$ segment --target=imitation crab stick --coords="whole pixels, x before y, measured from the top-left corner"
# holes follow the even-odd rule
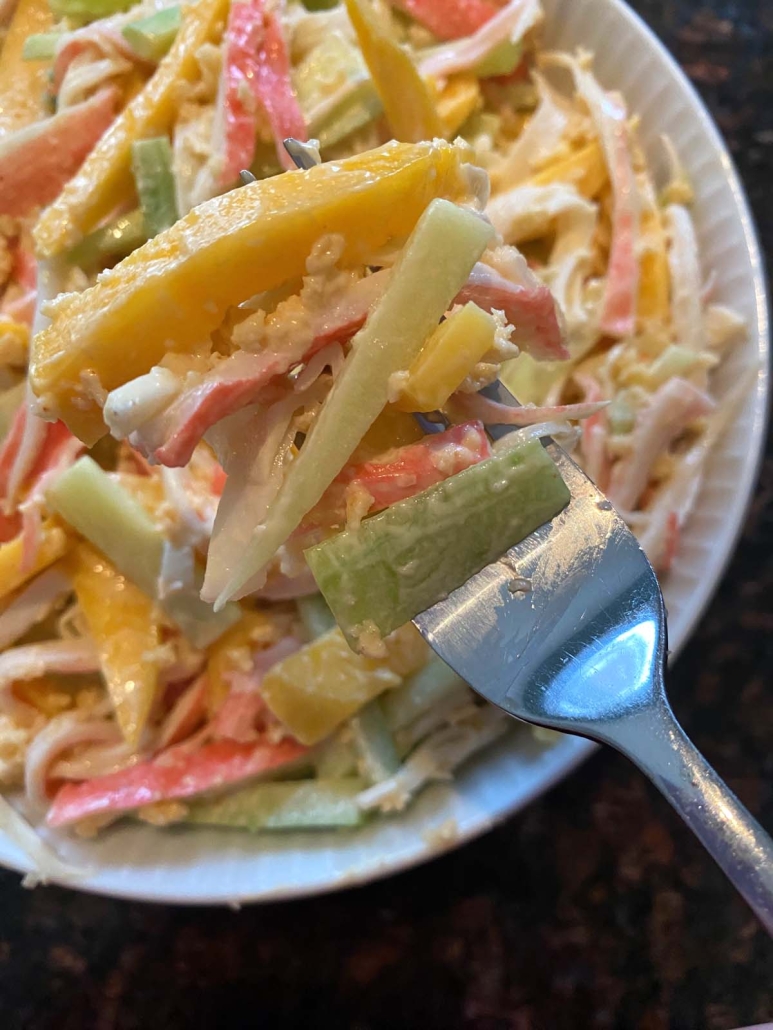
[[[52,117],[37,122],[0,141],[0,214],[23,218],[35,208],[53,201],[79,168],[113,121],[117,105],[118,91],[107,87],[86,101],[65,109]]]
[[[241,169],[249,168],[254,158],[261,111],[265,112],[274,140],[280,164],[286,169],[296,167],[283,145],[283,140],[290,137],[305,141],[308,135],[304,118],[291,81],[289,54],[280,19],[264,0],[232,0],[224,43],[224,58],[216,109],[218,129],[223,155],[219,178],[221,186],[227,187],[236,180]]]
[[[74,245],[133,194],[131,167],[131,146],[136,140],[165,134],[177,115],[180,87],[184,82],[194,80],[198,74],[198,52],[203,44],[218,38],[228,7],[228,0],[200,0],[186,8],[182,25],[173,45],[145,86],[124,109],[78,172],[38,221],[34,232],[36,247],[40,256],[50,257]]]
[[[325,518],[334,523],[345,508],[345,495],[347,491],[364,491],[372,499],[367,511],[377,511],[410,497],[490,456],[491,452],[488,438],[481,423],[472,421],[426,437],[419,441],[389,451],[377,459],[345,467],[305,522],[311,523]]]
[[[392,0],[393,4],[432,32],[438,39],[451,40],[471,35],[497,13],[497,6],[487,0]]]
[[[242,743],[230,740],[222,740],[205,745],[196,751],[174,749],[163,752],[154,759],[122,770],[76,784],[68,783],[59,790],[48,813],[47,822],[53,826],[72,824],[93,815],[124,812],[157,802],[190,797],[277,770],[301,757],[307,749],[293,740],[285,740],[278,743]]]
[[[305,273],[306,258],[322,233],[340,233],[345,241],[341,262],[350,266],[367,260],[379,247],[407,236],[433,197],[467,201],[471,198],[466,165],[471,153],[466,146],[436,142],[415,145],[391,143],[367,154],[251,184],[201,205],[100,277],[97,284],[82,293],[64,295],[50,307],[51,327],[34,337],[29,378],[47,417],[60,417],[86,442],[92,443],[105,432],[97,396],[90,395],[80,380],[86,369],[108,391],[146,372],[170,350],[183,351],[197,347],[221,323],[229,306]]]

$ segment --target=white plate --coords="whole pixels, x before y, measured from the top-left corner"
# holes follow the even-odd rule
[[[748,208],[732,162],[707,112],[677,65],[640,19],[619,0],[545,0],[548,45],[567,49],[581,45],[596,53],[595,69],[603,85],[621,90],[642,120],[641,136],[648,154],[657,162],[661,132],[674,140],[697,191],[695,214],[705,272],[715,271],[719,299],[736,307],[749,322],[748,344],[733,354],[716,378],[720,393],[750,368],[761,367],[755,390],[711,461],[709,474],[665,590],[672,650],[679,650],[706,606],[736,541],[755,479],[763,440],[767,391],[767,313],[760,257]],[[230,903],[272,900],[338,889],[401,870],[477,836],[539,795],[576,766],[593,748],[589,742],[567,736],[551,747],[540,747],[526,730],[515,733],[465,769],[454,784],[431,787],[405,816],[377,822],[361,831],[256,836],[240,833],[197,830],[160,831],[133,825],[120,826],[94,842],[68,842],[61,850],[72,859],[100,870],[78,884],[85,890],[129,898],[186,903]],[[0,863],[22,870],[28,866],[24,858],[8,841],[0,838]]]

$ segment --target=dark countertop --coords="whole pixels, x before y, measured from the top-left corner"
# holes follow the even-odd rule
[[[773,946],[716,868],[657,794],[621,757],[601,752],[548,796],[483,839],[415,871],[339,896],[233,911],[160,908],[84,896],[54,888],[25,892],[11,873],[0,873],[0,1025],[8,1030],[74,1030],[152,1027],[316,1027],[529,1030],[606,1027],[658,1030],[723,1030],[773,1019]],[[671,675],[671,693],[678,716],[712,763],[766,826],[773,826],[773,454],[771,449],[738,552],[714,603]],[[711,108],[740,166],[768,255],[773,258],[773,2],[755,0],[634,0],[637,8],[677,56]]]

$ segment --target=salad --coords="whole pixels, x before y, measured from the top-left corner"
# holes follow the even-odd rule
[[[711,393],[711,372],[746,331],[737,313],[712,301],[712,277],[704,278],[690,211],[692,189],[670,140],[663,143],[668,174],[657,179],[638,141],[636,113],[594,78],[591,54],[544,51],[539,0],[194,0],[10,0],[0,63],[0,769],[0,826],[33,856],[42,876],[64,873],[33,827],[92,835],[120,818],[260,830],[349,827],[405,807],[425,784],[452,771],[503,733],[508,722],[430,653],[409,619],[561,509],[567,492],[539,439],[557,435],[627,519],[659,573],[667,573],[698,492],[707,455],[727,425],[746,385],[720,404]],[[523,406],[503,407],[480,392],[500,377]],[[512,425],[506,440],[492,446],[485,426]]]

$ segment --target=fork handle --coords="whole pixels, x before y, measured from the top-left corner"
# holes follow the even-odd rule
[[[627,726],[610,742],[625,754],[650,778],[693,831],[755,913],[770,935],[773,936],[773,840],[721,779],[681,728],[667,702],[663,700],[625,721]]]

